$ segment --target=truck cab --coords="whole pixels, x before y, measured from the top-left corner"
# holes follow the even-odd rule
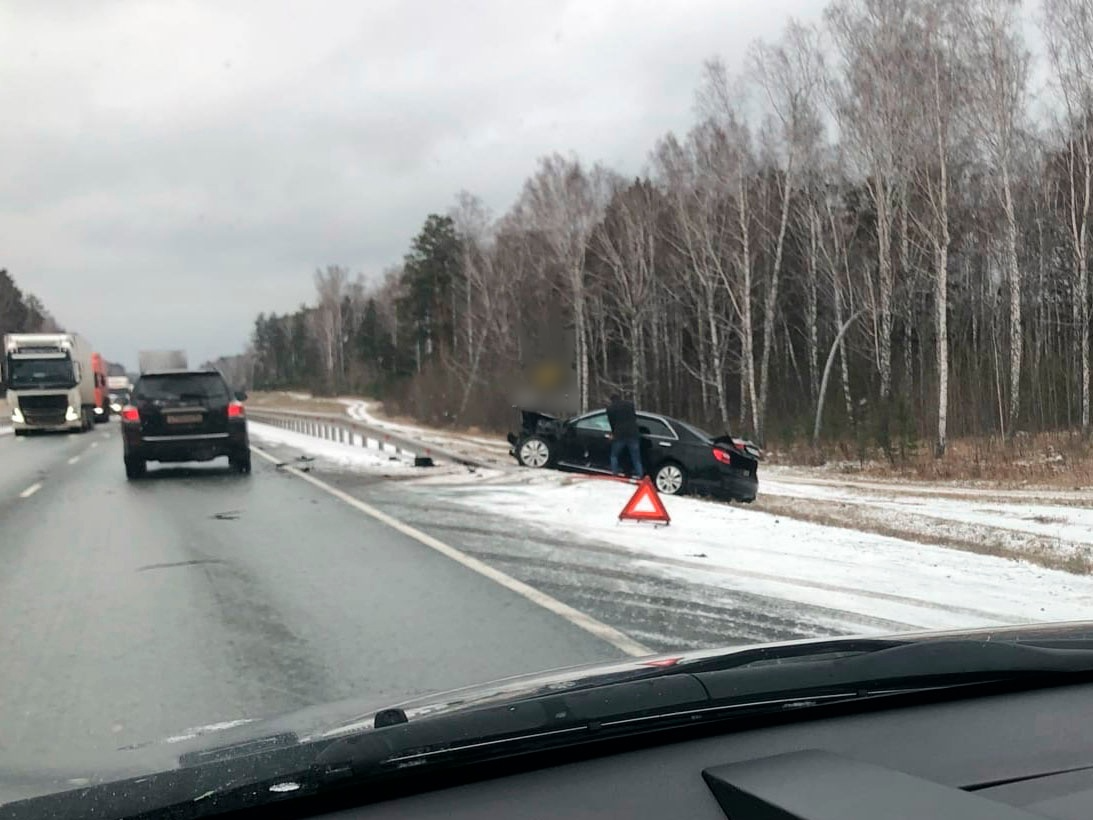
[[[95,375],[91,350],[83,339],[76,334],[10,334],[4,337],[3,375],[14,433],[19,436],[35,430],[85,431],[91,428],[95,417]]]

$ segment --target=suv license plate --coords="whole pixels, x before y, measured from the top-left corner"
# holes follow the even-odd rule
[[[196,424],[201,422],[204,417],[200,414],[178,414],[176,415],[169,415],[165,416],[165,421],[169,424]]]

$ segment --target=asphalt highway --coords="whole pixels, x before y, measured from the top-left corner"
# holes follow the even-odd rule
[[[593,621],[586,625],[562,604],[505,576],[491,577],[471,558],[452,557],[257,455],[251,476],[233,475],[222,462],[177,467],[152,465],[147,480],[126,481],[117,426],[111,423],[84,434],[17,437],[0,434],[0,646],[0,774],[75,765],[117,749],[151,743],[213,724],[266,717],[349,697],[387,703],[512,675],[630,656],[623,637]]]

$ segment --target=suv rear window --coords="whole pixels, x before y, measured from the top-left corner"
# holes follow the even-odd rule
[[[227,401],[229,397],[228,388],[222,377],[215,373],[185,373],[175,374],[152,375],[141,377],[136,386],[133,398],[147,400],[171,400],[186,399]]]

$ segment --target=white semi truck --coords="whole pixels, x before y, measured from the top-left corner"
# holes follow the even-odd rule
[[[96,419],[97,369],[93,362],[94,352],[85,339],[75,333],[17,334],[4,336],[3,378],[14,433],[19,436],[35,430],[89,430]],[[105,375],[101,378],[105,389]]]

